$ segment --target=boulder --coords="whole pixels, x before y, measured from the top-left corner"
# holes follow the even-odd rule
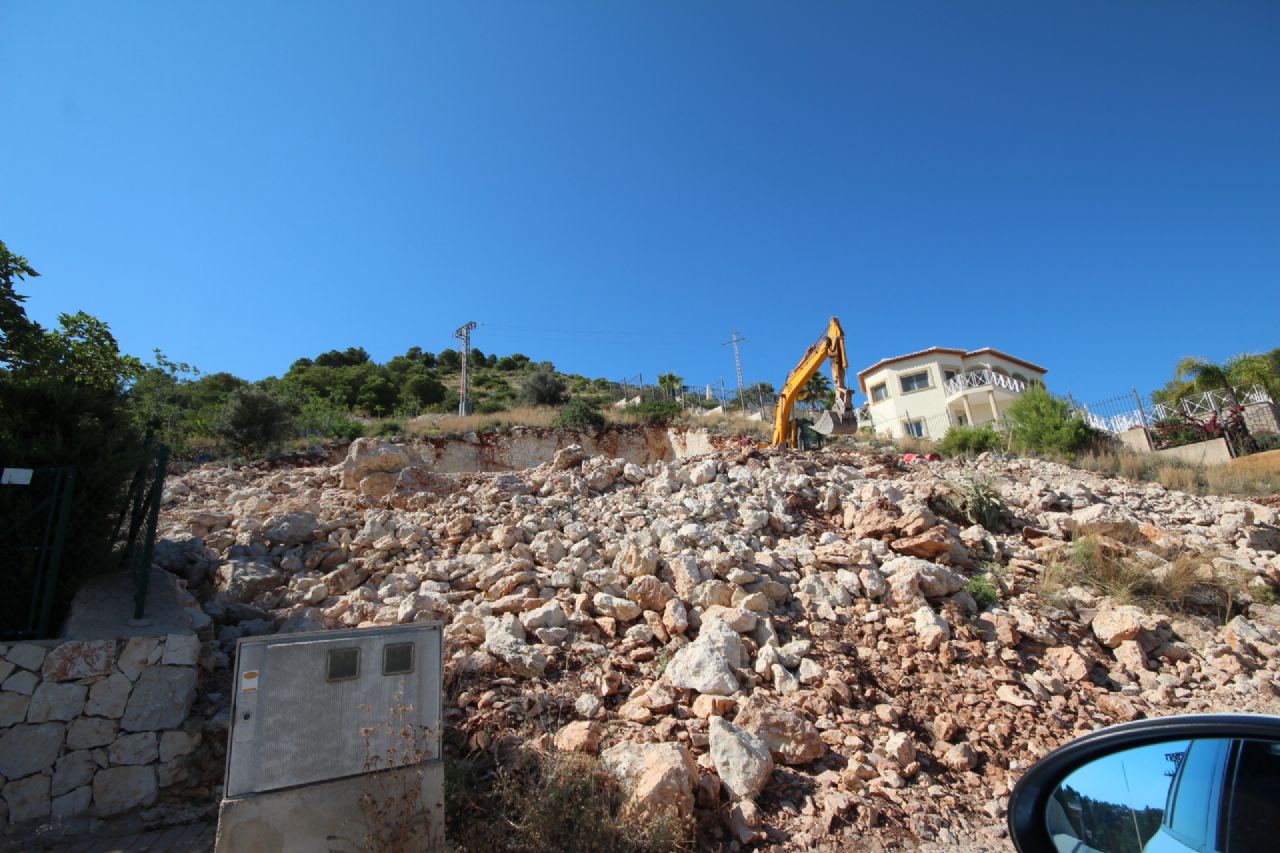
[[[734,720],[735,725],[761,738],[766,744],[773,758],[778,764],[797,765],[809,763],[825,754],[826,748],[815,725],[797,714],[777,706],[759,694],[752,694],[742,706]]]
[[[766,784],[774,768],[774,763],[768,746],[761,738],[730,723],[722,717],[714,716],[709,719],[709,742],[711,759],[723,786],[733,799],[754,799]]]
[[[267,541],[273,545],[293,546],[312,541],[319,527],[316,517],[312,512],[295,512],[274,517],[267,520],[262,528],[262,532]]]
[[[679,650],[671,659],[664,672],[664,676],[673,687],[694,690],[701,694],[730,695],[739,689],[738,681],[728,660],[715,646],[708,642],[696,641]]]
[[[1094,616],[1090,624],[1092,631],[1101,643],[1110,648],[1117,648],[1123,641],[1135,639],[1142,629],[1143,612],[1135,606],[1125,605],[1099,610]]]
[[[636,619],[641,615],[642,609],[640,605],[627,599],[617,597],[604,592],[597,592],[592,601],[593,607],[598,614],[626,622]]]
[[[639,605],[642,609],[657,612],[662,612],[668,602],[675,599],[675,594],[669,585],[663,582],[653,575],[643,575],[634,579],[626,590],[627,598]]]
[[[927,604],[918,608],[913,614],[914,628],[920,640],[922,649],[926,651],[933,651],[939,648],[942,643],[950,639],[951,635],[950,626],[946,619],[936,613]]]
[[[556,734],[554,738],[554,746],[561,751],[595,753],[606,732],[605,728],[599,723],[591,721],[574,721],[562,727]]]
[[[347,457],[339,468],[342,488],[356,489],[365,478],[374,473],[393,474],[410,465],[412,460],[404,449],[374,438],[357,438],[349,447]]]
[[[630,793],[626,807],[629,812],[641,818],[651,820],[670,813],[682,819],[692,815],[694,802],[693,790],[698,767],[684,746],[672,743],[654,743],[646,744],[624,741],[604,751],[601,755],[601,763]]]
[[[274,590],[285,582],[285,576],[266,558],[252,558],[242,557],[233,559],[218,569],[218,584],[224,599],[230,602],[247,603],[252,601],[263,593]]]
[[[489,616],[485,620],[485,639],[482,649],[505,662],[516,675],[527,677],[540,677],[545,671],[549,661],[542,650],[525,642],[525,630],[514,614],[508,613],[499,618]]]

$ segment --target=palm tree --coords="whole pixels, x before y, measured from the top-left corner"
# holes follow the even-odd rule
[[[799,399],[807,404],[810,409],[815,408],[815,404],[822,403],[829,408],[834,404],[834,390],[831,382],[825,374],[815,373],[806,384],[799,395]]]
[[[683,388],[684,378],[672,372],[670,372],[659,375],[657,380],[660,387],[664,389],[668,394],[669,398],[674,399],[679,391]]]
[[[1225,369],[1232,385],[1246,389],[1258,385],[1263,387],[1275,401],[1280,399],[1280,350],[1274,350],[1265,354],[1244,354],[1233,357],[1226,362]]]

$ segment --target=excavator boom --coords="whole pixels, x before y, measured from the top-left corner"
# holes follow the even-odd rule
[[[830,360],[835,392],[835,404],[829,412],[824,412],[814,427],[820,434],[845,434],[856,431],[857,425],[850,405],[851,393],[845,384],[848,366],[843,329],[836,317],[831,317],[826,331],[808,350],[797,366],[788,377],[778,398],[775,413],[775,422],[772,445],[795,447],[797,425],[792,419],[792,412],[805,386],[825,361]]]

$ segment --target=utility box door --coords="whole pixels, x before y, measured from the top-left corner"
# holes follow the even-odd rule
[[[399,626],[242,639],[238,646],[225,795],[230,798],[356,775],[366,772],[435,760],[440,756],[442,634],[440,622]]]

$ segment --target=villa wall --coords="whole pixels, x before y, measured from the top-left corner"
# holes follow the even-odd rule
[[[62,819],[88,814],[105,817],[155,803],[159,790],[187,779],[187,760],[200,743],[200,731],[186,725],[196,692],[199,640],[192,632],[165,636],[83,641],[47,640],[0,645],[0,825],[39,819]]]

